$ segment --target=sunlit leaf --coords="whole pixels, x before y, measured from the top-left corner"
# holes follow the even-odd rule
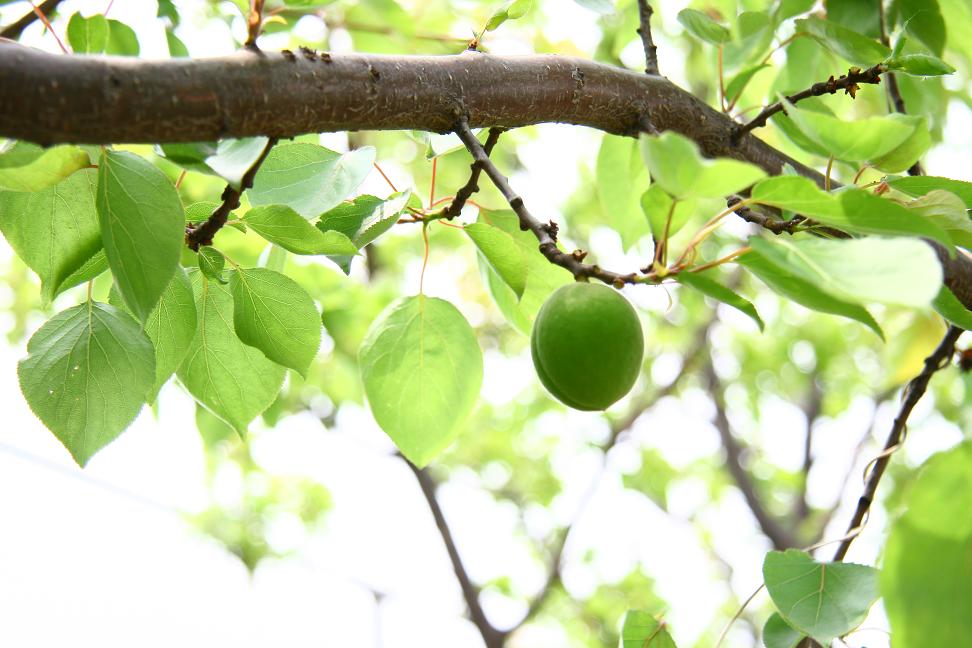
[[[881,62],[890,55],[892,50],[873,39],[829,21],[814,17],[796,20],[797,31],[809,34],[830,50],[855,65],[869,67]]]
[[[105,252],[121,295],[134,314],[144,322],[158,301],[179,264],[184,235],[184,216],[180,200],[174,186],[158,168],[134,153],[105,150],[100,160],[96,203]]]
[[[681,283],[699,291],[708,296],[732,307],[744,313],[755,321],[760,330],[764,330],[764,323],[752,303],[738,295],[732,290],[713,278],[717,273],[709,271],[695,273],[686,271],[678,274],[675,278]]]
[[[234,302],[228,287],[206,280],[201,272],[193,272],[191,278],[196,301],[198,327],[190,349],[177,374],[181,382],[196,400],[234,428],[240,436],[245,436],[249,423],[274,402],[286,373],[283,367],[267,359],[259,350],[242,342],[237,335],[234,326]]]
[[[648,174],[638,152],[638,143],[637,139],[605,134],[602,139],[595,166],[597,192],[605,223],[611,225],[620,234],[624,247],[628,249],[635,245],[640,238],[649,234],[648,224],[639,205],[639,198],[649,183]]]
[[[860,625],[871,606],[878,597],[878,571],[871,567],[849,563],[820,563],[804,552],[791,549],[784,552],[770,551],[764,559],[763,572],[766,587],[782,618],[792,627],[826,645]]]
[[[0,191],[0,231],[17,254],[41,279],[44,300],[52,300],[65,280],[102,248],[101,237],[95,205],[95,192],[97,184],[97,173],[93,170],[84,170],[70,176],[59,184],[32,193]]]
[[[420,295],[401,299],[387,308],[372,325],[359,353],[361,374],[370,407],[378,423],[408,459],[420,467],[426,465],[455,439],[477,400],[482,379],[482,355],[474,332],[460,312],[447,301]]]
[[[514,292],[520,298],[526,286],[528,268],[526,257],[522,249],[512,236],[500,228],[481,222],[465,225],[464,231],[476,245],[483,257],[490,266]]]
[[[624,618],[621,635],[621,648],[676,648],[676,645],[664,623],[646,611],[634,610],[628,610]]]
[[[304,217],[311,220],[337,205],[352,194],[372,170],[375,157],[375,148],[363,147],[342,155],[318,145],[306,143],[277,145],[269,154],[256,175],[253,187],[247,193],[253,206],[276,204],[287,205]]]
[[[104,52],[108,43],[110,28],[107,20],[102,14],[95,14],[85,19],[80,13],[74,13],[68,23],[66,34],[72,50],[77,54],[95,54]]]
[[[238,336],[243,342],[259,349],[271,360],[305,375],[319,348],[321,337],[321,324],[320,315],[312,299],[301,286],[283,274],[268,269],[255,268],[234,270],[229,276],[234,305],[234,326]]]
[[[32,410],[65,446],[79,465],[84,466],[95,453],[116,438],[133,421],[150,394],[155,376],[155,360],[151,343],[136,321],[127,314],[108,304],[89,302],[59,313],[42,326],[31,338],[27,347],[28,357],[19,363],[18,372],[21,389]]]
[[[713,45],[720,45],[729,41],[731,36],[729,30],[715,21],[704,13],[693,9],[684,9],[678,13],[677,19],[690,34]]]
[[[303,255],[343,255],[352,256],[358,253],[358,248],[344,233],[333,230],[323,231],[306,220],[289,207],[282,205],[268,205],[254,208],[247,212],[243,219],[244,223],[265,239],[293,253]]]
[[[640,140],[642,156],[654,182],[675,198],[722,198],[746,188],[765,177],[765,172],[754,165],[736,160],[722,158],[714,160],[703,159],[696,143],[681,134],[667,131],[658,136],[643,135]]]
[[[967,441],[949,450],[936,454],[927,461],[906,496],[906,511],[892,524],[885,551],[881,582],[881,590],[896,645],[904,648],[962,645],[972,633],[972,579],[970,575],[970,556],[972,552],[972,518],[967,514],[972,508],[972,443]]]
[[[27,142],[14,141],[0,147],[0,189],[21,192],[29,192],[38,191],[57,184],[76,171],[90,164],[89,156],[84,150],[73,146],[60,146],[46,149]]]
[[[927,307],[939,292],[942,284],[942,270],[936,254],[928,244],[918,239],[868,237],[859,239],[833,240],[811,238],[785,239],[781,238],[769,239],[754,237],[749,240],[753,250],[773,266],[796,274],[825,292],[841,300],[859,304],[876,302],[915,307]]]

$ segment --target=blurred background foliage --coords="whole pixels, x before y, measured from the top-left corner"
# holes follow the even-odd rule
[[[727,467],[724,447],[710,444],[721,406],[740,451],[741,466],[766,509],[800,546],[841,534],[849,512],[834,510],[843,497],[856,498],[859,471],[880,444],[901,385],[916,374],[945,329],[938,315],[886,308],[876,312],[888,342],[856,322],[814,313],[781,299],[748,277],[739,291],[754,301],[767,325],[763,333],[740,314],[676,287],[626,287],[642,317],[646,336],[645,370],[634,391],[604,416],[572,413],[546,395],[533,374],[522,318],[511,322],[497,305],[484,267],[463,232],[445,223],[431,225],[426,291],[452,299],[475,327],[485,356],[487,383],[480,403],[459,439],[429,470],[438,483],[456,480],[483,493],[520,518],[518,540],[540,566],[547,565],[574,514],[563,512],[564,491],[592,488],[586,480],[616,478],[631,495],[690,526],[711,555],[712,579],[728,583],[725,604],[691,629],[697,646],[711,646],[741,598],[730,564],[719,553],[725,537],[766,543],[745,511],[727,526],[726,502],[739,499],[739,485]],[[309,291],[321,308],[326,339],[305,380],[290,371],[285,388],[246,441],[200,407],[196,420],[205,445],[211,485],[211,505],[186,519],[224,545],[252,571],[265,559],[295,552],[267,540],[277,525],[300,526],[305,534],[326,533],[330,497],[327,483],[274,476],[256,461],[248,445],[287,416],[319,421],[320,433],[354,435],[364,413],[356,352],[371,321],[398,295],[416,293],[423,253],[420,225],[401,224],[356,260],[350,278],[329,263],[287,257],[284,271]],[[269,2],[262,47],[402,54],[459,53],[475,37],[484,52],[568,54],[642,70],[635,0],[534,0],[526,14],[482,33],[500,3],[474,0],[356,0]],[[727,84],[755,62],[765,61],[738,96],[733,114],[751,116],[764,102],[846,71],[849,64],[810,38],[792,38],[793,20],[775,21],[780,13],[813,11],[864,33],[874,32],[872,2],[731,0],[656,3],[655,28],[662,72],[717,107],[719,102],[719,64],[713,47],[687,36],[673,16],[688,5],[727,25],[734,37],[722,61]],[[651,258],[652,241],[645,226],[626,249],[618,232],[626,227],[598,170],[599,149],[611,136],[569,127],[544,126],[504,134],[493,156],[541,219],[556,219],[566,240],[588,250],[602,266],[624,271]],[[629,607],[665,612],[668,606],[647,566],[635,563],[621,578],[602,578],[582,592],[556,584],[531,624],[557,627],[567,646],[615,646],[619,620]],[[379,165],[400,190],[409,188],[428,207],[433,173],[435,198],[449,196],[468,179],[470,156],[447,138],[404,132],[362,132],[297,138],[336,148],[375,146]],[[909,112],[926,116],[934,142],[949,138],[948,116],[967,107],[972,55],[972,10],[966,0],[937,0],[948,22],[943,55],[959,72],[947,78],[899,79]],[[171,56],[194,55],[205,46],[189,35],[211,31],[243,41],[248,2],[159,2],[157,28],[164,30]],[[14,255],[6,254],[2,268],[3,329],[10,344],[20,345],[44,318],[81,299],[80,287],[42,307],[37,280]],[[933,410],[923,410],[913,427],[935,425],[957,431],[970,429],[970,375],[944,371],[932,384]],[[183,171],[148,148],[132,146],[177,180],[184,205],[217,200],[224,185],[214,177]],[[846,118],[887,112],[883,86],[868,86],[853,100],[842,94],[820,97],[818,104]],[[268,252],[261,238],[228,228],[220,233],[216,245],[241,264],[265,263]],[[481,584],[485,594],[523,604],[536,594],[536,582],[513,572]],[[730,221],[701,250],[711,260],[736,248],[751,226]],[[485,180],[461,220],[504,208],[502,197]],[[819,169],[827,162],[804,153],[772,124],[758,136]],[[700,201],[675,248],[722,205]],[[738,645],[750,645],[761,618],[758,604],[745,615]],[[892,466],[890,483],[903,482],[918,462],[906,454]],[[384,196],[393,191],[375,172],[366,190]],[[107,298],[108,274],[95,281],[95,297]],[[835,177],[849,182],[858,169],[836,165]],[[580,560],[596,564],[599,546],[590,546]],[[637,168],[624,182],[648,184]],[[751,34],[761,18],[779,24]],[[880,178],[878,171],[864,171],[863,183]],[[892,487],[887,503],[893,507],[901,494]],[[519,317],[533,316],[527,303]]]

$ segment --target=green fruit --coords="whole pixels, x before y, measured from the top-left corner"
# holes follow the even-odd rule
[[[535,369],[544,387],[557,399],[572,408],[585,411],[604,410],[621,398],[630,390],[640,373],[644,349],[643,335],[638,316],[628,301],[616,291],[604,285],[577,282],[560,287],[544,303],[535,320],[531,337],[531,349]]]

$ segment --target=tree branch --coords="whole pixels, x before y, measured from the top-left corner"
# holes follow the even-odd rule
[[[933,375],[948,365],[954,353],[956,343],[964,330],[951,325],[943,339],[933,353],[925,359],[923,371],[908,383],[904,390],[901,407],[885,443],[884,449],[874,462],[868,474],[864,492],[860,497],[846,534],[837,549],[833,558],[834,563],[843,560],[853,541],[862,530],[881,479],[892,455],[903,443],[906,432],[908,418],[915,406],[924,394]]]
[[[38,12],[49,17],[63,0],[46,0],[35,7],[37,8],[29,12],[13,23],[0,30],[0,38],[7,38],[13,40],[17,40],[25,29],[39,18]]]
[[[482,166],[475,158],[471,166],[471,172],[470,177],[466,184],[456,192],[455,196],[451,203],[442,211],[442,215],[446,218],[451,220],[460,214],[466,202],[475,192],[479,191],[478,182],[482,170]],[[491,128],[483,148],[486,155],[490,155],[504,129],[498,128]]]
[[[726,467],[745,499],[762,532],[769,538],[775,549],[781,550],[798,545],[791,533],[766,509],[749,472],[743,465],[742,460],[743,448],[733,434],[726,411],[723,393],[723,388],[710,359],[702,367],[702,374],[716,409],[715,425],[719,433],[726,455]]]
[[[244,191],[252,186],[256,173],[277,141],[276,138],[270,137],[260,155],[242,177],[239,190],[228,184],[221,195],[221,203],[209,218],[202,224],[187,228],[185,237],[186,245],[191,249],[198,252],[199,247],[203,246],[212,245],[214,235],[226,224],[229,214],[240,206],[240,199]]]
[[[256,53],[246,49],[226,57],[153,61],[116,57],[54,55],[0,39],[0,135],[47,145],[62,143],[154,143],[200,141],[260,135],[284,138],[308,132],[410,129],[449,132],[464,115],[471,127],[514,127],[553,122],[588,126],[612,133],[634,135],[650,124],[659,130],[673,130],[694,139],[707,157],[727,157],[748,161],[777,176],[786,164],[823,187],[824,176],[747,133],[733,146],[732,134],[740,125],[666,79],[579,59],[553,55],[499,56],[469,51],[453,56],[392,56],[316,53]],[[972,307],[972,259],[961,250],[953,260],[943,246],[932,243],[944,269],[945,283],[966,307]]]
[[[800,486],[800,491],[795,505],[794,516],[797,522],[800,523],[807,519],[810,513],[810,506],[807,498],[809,475],[812,468],[814,459],[812,451],[813,441],[813,427],[822,410],[823,400],[823,392],[817,380],[817,375],[811,375],[810,393],[803,410],[806,421],[803,458],[803,463],[801,469],[802,480]]]
[[[436,496],[437,484],[427,469],[420,469],[403,457],[401,457],[414,474],[435,521],[436,526],[445,546],[467,606],[470,618],[479,631],[487,648],[502,648],[504,641],[504,633],[496,629],[488,620],[479,601],[480,590],[472,582],[460,557],[452,534]]]
[[[645,73],[651,75],[660,75],[657,56],[657,48],[654,44],[651,31],[650,23],[653,12],[652,6],[645,0],[638,0],[639,16],[639,20],[640,24],[637,32],[641,38],[644,50],[646,63]]]
[[[859,84],[879,84],[881,80],[881,74],[887,70],[882,63],[862,71],[857,68],[850,68],[847,74],[835,79],[832,75],[827,81],[815,83],[805,90],[786,97],[788,103],[796,103],[806,98],[836,93],[841,89],[855,99]],[[783,102],[776,102],[765,108],[752,120],[739,128],[733,136],[737,140],[747,133],[759,127],[765,126],[769,118],[778,113],[784,111]]]
[[[518,217],[521,229],[531,231],[539,242],[539,250],[550,262],[566,269],[577,279],[594,278],[619,288],[627,283],[638,283],[639,275],[635,273],[621,275],[581,261],[587,254],[578,250],[569,255],[556,246],[558,226],[552,222],[543,224],[530,214],[523,201],[510,186],[508,180],[497,168],[490,159],[465,120],[460,120],[456,126],[455,131],[473,156],[475,163],[479,165],[504,196]]]

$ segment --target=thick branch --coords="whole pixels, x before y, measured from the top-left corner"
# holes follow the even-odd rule
[[[502,648],[504,641],[504,633],[496,629],[488,620],[479,601],[479,588],[473,584],[459,555],[457,547],[436,496],[437,483],[425,469],[420,469],[403,457],[403,461],[409,466],[416,478],[435,521],[436,526],[445,545],[469,612],[470,618],[479,631],[487,648]]]
[[[775,549],[780,550],[796,546],[795,540],[787,529],[766,508],[757,490],[751,474],[744,466],[742,460],[743,448],[733,434],[726,411],[721,382],[718,378],[710,359],[702,369],[702,374],[716,409],[715,425],[719,433],[726,455],[726,467],[745,499],[760,528],[772,543]]]
[[[36,6],[36,10],[32,10],[16,21],[0,30],[0,37],[16,40],[26,28],[39,18],[38,12],[46,16],[50,16],[55,11],[57,7],[63,0],[47,0]]]
[[[694,139],[707,157],[729,157],[753,162],[771,174],[779,174],[786,163],[823,187],[824,177],[747,133],[734,147],[731,141],[737,123],[662,77],[637,73],[580,59],[550,55],[507,57],[468,51],[454,56],[333,55],[313,52],[258,53],[244,49],[227,57],[154,61],[115,57],[53,55],[0,39],[0,135],[40,143],[166,143],[261,135],[285,138],[308,132],[409,129],[448,132],[463,115],[472,127],[514,127],[553,122],[572,123],[620,134],[636,134],[648,122],[659,130],[673,130]],[[961,252],[953,260],[937,245],[947,284],[966,307],[972,307],[972,260]]]
[[[893,453],[904,440],[908,419],[913,409],[924,394],[933,375],[948,365],[954,353],[956,343],[964,330],[951,325],[946,334],[934,352],[925,359],[923,371],[908,383],[904,390],[902,403],[898,414],[894,421],[882,452],[872,466],[868,475],[864,491],[860,497],[845,538],[838,547],[833,558],[835,562],[843,560],[852,543],[862,528],[874,499],[878,486]]]
[[[657,56],[657,48],[654,44],[652,36],[650,24],[653,10],[647,0],[638,0],[639,16],[639,20],[640,24],[637,32],[641,38],[644,50],[646,63],[645,74],[656,75],[660,75]]]
[[[674,130],[695,139],[708,157],[726,156],[750,161],[777,175],[786,163],[823,184],[820,175],[755,138],[744,138],[736,148],[729,143],[734,122],[666,79],[580,59],[553,55],[499,56],[470,51],[448,56],[389,56],[356,54],[239,52],[225,57],[152,61],[118,57],[54,55],[8,42],[0,42],[0,135],[45,144],[67,143],[166,143],[261,135],[285,138],[309,132],[414,129],[448,133],[464,115],[471,127],[516,127],[553,122],[588,126],[616,134],[635,134],[643,117],[660,130]]]

